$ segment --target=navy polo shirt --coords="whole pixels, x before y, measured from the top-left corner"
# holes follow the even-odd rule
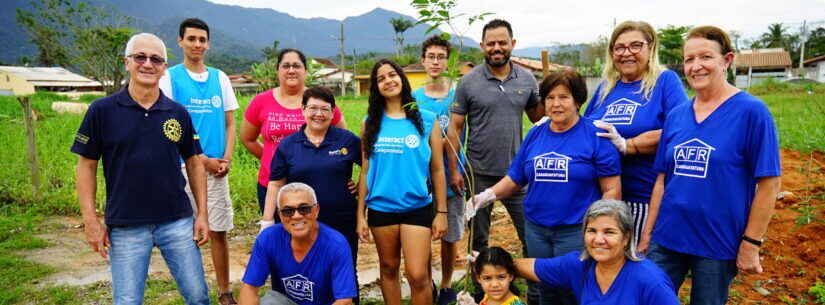
[[[350,227],[354,230],[357,205],[356,195],[351,194],[346,185],[352,176],[353,164],[361,164],[361,158],[360,139],[350,131],[330,126],[322,143],[317,147],[308,140],[304,132],[305,123],[299,131],[292,134],[283,139],[276,151],[271,163],[270,182],[286,178],[287,183],[296,182],[302,182],[312,187],[315,191],[318,202],[321,208],[318,220],[339,230]]]
[[[131,225],[156,224],[192,216],[192,209],[184,188],[186,183],[180,169],[180,160],[202,153],[189,114],[183,106],[171,100],[161,93],[156,103],[148,111],[134,101],[127,91],[128,87],[116,93],[97,100],[91,104],[79,128],[71,151],[86,158],[97,160],[102,158],[106,189],[105,221],[107,225]]]

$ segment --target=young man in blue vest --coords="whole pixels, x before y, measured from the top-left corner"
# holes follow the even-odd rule
[[[208,25],[200,19],[191,18],[183,21],[179,27],[178,45],[183,49],[184,63],[169,68],[165,76],[160,80],[160,88],[166,96],[185,106],[192,118],[193,124],[199,135],[203,153],[199,158],[206,169],[207,179],[207,204],[210,232],[212,259],[219,288],[219,301],[221,305],[236,304],[229,283],[228,248],[226,233],[233,228],[233,212],[227,176],[230,167],[235,137],[234,110],[239,107],[227,75],[222,71],[206,66],[204,62],[205,54],[210,46]],[[187,184],[187,193],[191,196],[191,192]]]

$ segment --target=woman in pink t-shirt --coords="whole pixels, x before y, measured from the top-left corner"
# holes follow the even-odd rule
[[[301,107],[302,97],[306,88],[305,83],[307,62],[303,53],[295,49],[284,49],[279,52],[277,62],[279,86],[256,95],[252,100],[246,110],[241,128],[241,140],[246,149],[261,161],[258,175],[257,190],[260,213],[264,208],[264,200],[266,196],[266,189],[269,179],[271,159],[281,140],[287,136],[299,130],[305,122]],[[340,109],[336,107],[333,113],[332,125],[346,130],[346,124]],[[263,143],[258,141],[259,135]]]

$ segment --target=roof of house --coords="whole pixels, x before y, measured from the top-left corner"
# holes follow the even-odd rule
[[[318,63],[322,64],[327,68],[337,69],[338,67],[337,65],[330,60],[329,59],[321,58],[313,58],[314,61]]]
[[[404,72],[423,72],[425,71],[425,67],[420,63],[415,63],[408,65],[403,68]]]
[[[812,63],[821,61],[825,61],[825,54],[823,54],[823,55],[811,58],[808,59],[803,62],[803,65],[807,65]]]
[[[539,72],[543,71],[542,61],[537,60],[533,60],[524,58],[516,57],[510,57],[512,62],[535,72]],[[550,62],[549,65],[549,71],[562,70],[571,70],[572,68],[568,66],[563,65]]]
[[[8,66],[0,66],[0,70],[10,73],[27,81],[36,86],[48,86],[71,87],[91,87],[102,86],[100,82],[95,81],[67,70],[61,67],[30,67]]]
[[[750,67],[755,68],[782,68],[791,66],[791,59],[789,53],[783,50],[778,50],[768,49],[766,50],[754,50],[747,52],[739,53],[735,54],[735,65],[740,68],[742,67],[746,68]]]

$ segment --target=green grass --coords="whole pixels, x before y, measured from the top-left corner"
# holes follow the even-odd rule
[[[49,215],[79,215],[74,185],[74,167],[78,157],[69,151],[82,116],[74,114],[57,114],[50,110],[51,101],[66,99],[53,94],[39,93],[32,97],[33,107],[40,118],[36,123],[37,146],[42,185],[38,196],[32,196],[26,150],[25,131],[21,107],[14,98],[0,96],[0,165],[0,213],[0,291],[0,305],[27,302],[39,304],[83,304],[111,302],[111,289],[105,282],[82,287],[49,286],[40,287],[36,284],[55,269],[32,263],[21,257],[18,251],[44,247],[49,244],[34,235],[45,229],[40,224]],[[825,94],[810,94],[795,91],[790,93],[774,93],[760,96],[770,107],[778,128],[782,147],[804,151],[825,151]],[[255,190],[259,161],[246,151],[237,140],[230,178],[231,195],[235,209],[235,224],[242,230],[253,230],[259,217]],[[174,283],[168,279],[153,279],[148,283],[146,304],[181,304]],[[358,135],[367,107],[366,98],[345,97],[338,100],[338,104],[344,113],[349,129]],[[239,100],[241,108],[235,114],[239,127],[251,96],[240,96]],[[103,209],[105,195],[101,168],[98,174],[98,194],[99,210]],[[80,99],[85,102],[94,100],[94,96],[84,96]],[[525,134],[530,125],[525,117]]]

